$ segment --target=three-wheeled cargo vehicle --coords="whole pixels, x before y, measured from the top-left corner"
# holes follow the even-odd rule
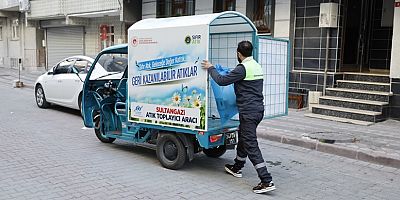
[[[85,80],[83,92],[82,104],[85,127],[93,128],[98,139],[105,143],[111,143],[116,139],[130,141],[138,145],[155,149],[158,159],[163,166],[170,169],[179,169],[188,161],[192,160],[195,153],[203,152],[210,157],[218,157],[224,154],[227,149],[232,149],[237,142],[238,127],[239,123],[234,117],[228,120],[222,120],[218,111],[226,107],[223,100],[215,98],[210,86],[207,70],[202,69],[200,65],[201,61],[206,60],[226,66],[234,67],[237,63],[236,56],[236,49],[237,43],[243,40],[248,40],[258,45],[260,39],[257,35],[255,26],[247,17],[237,12],[225,12],[221,13],[158,19],[144,19],[132,25],[128,31],[128,43],[107,48],[99,53],[91,67]],[[283,114],[287,113],[287,103],[283,97],[281,102],[275,102],[266,106],[278,105],[276,110],[283,108]],[[105,68],[109,73],[100,77],[92,76],[99,66]],[[287,61],[285,56],[283,66],[284,81],[276,85],[287,85]],[[288,53],[288,45],[281,52]],[[103,65],[96,65],[100,60]],[[260,52],[261,57],[267,57]],[[286,90],[279,92],[287,94]],[[277,70],[274,74],[279,74]]]

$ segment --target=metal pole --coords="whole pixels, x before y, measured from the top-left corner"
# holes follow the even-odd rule
[[[22,58],[19,58],[18,61],[18,81],[15,81],[13,87],[19,88],[23,87],[23,82],[21,82],[20,75],[21,75],[22,63]]]
[[[21,68],[22,60],[20,57],[18,60],[18,73],[19,71],[18,76],[18,82],[21,82],[20,79]]]
[[[327,77],[329,57],[329,42],[330,28],[327,28],[326,46],[325,58],[325,62],[324,77],[323,91],[323,95],[325,95],[326,89]]]

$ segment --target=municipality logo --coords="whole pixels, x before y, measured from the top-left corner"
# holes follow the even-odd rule
[[[133,111],[136,116],[142,116],[142,110],[143,106],[141,106],[137,105],[134,109]]]
[[[134,111],[137,112],[141,112],[141,111],[143,107],[144,106],[138,106],[140,105],[136,106]]]
[[[137,37],[133,37],[132,41],[132,45],[135,47],[138,45],[138,41],[139,42]]]

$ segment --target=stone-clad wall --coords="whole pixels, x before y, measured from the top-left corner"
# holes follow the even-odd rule
[[[319,17],[320,3],[334,2],[339,3],[339,28],[331,28],[330,32],[329,47],[328,71],[331,72],[328,74],[327,83],[328,87],[333,85],[335,78],[334,74],[339,67],[340,61],[340,53],[341,35],[339,34],[342,30],[343,21],[342,12],[343,8],[342,4],[342,0],[295,0],[295,19],[293,45],[294,49],[293,54],[294,60],[293,69],[290,75],[290,88],[305,89],[312,91],[321,91],[323,87],[323,72],[325,67],[326,37],[327,33],[325,28],[319,28]]]
[[[390,97],[390,106],[391,104],[390,113],[390,117],[394,119],[400,120],[400,79],[392,79],[391,90],[393,92],[393,96]]]

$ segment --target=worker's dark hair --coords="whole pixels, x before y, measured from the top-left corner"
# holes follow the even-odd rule
[[[249,41],[242,41],[238,43],[237,51],[243,55],[245,57],[247,57],[252,56],[253,46],[251,42]]]

